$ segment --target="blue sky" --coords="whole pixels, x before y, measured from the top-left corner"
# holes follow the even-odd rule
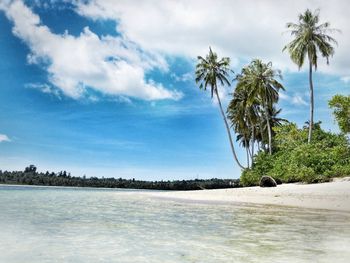
[[[275,66],[283,70],[283,83],[287,91],[281,95],[280,104],[283,117],[302,125],[308,119],[308,81],[306,71],[298,70],[281,51],[289,36],[282,33],[286,22],[295,20],[298,13],[306,8],[321,8],[321,14],[343,32],[337,37],[339,45],[329,67],[321,58],[319,71],[315,74],[316,110],[315,119],[322,121],[323,127],[336,132],[337,128],[326,103],[335,93],[350,94],[350,64],[346,48],[350,43],[347,25],[349,18],[343,10],[349,5],[346,1],[339,1],[337,7],[328,7],[326,1],[305,1],[296,8],[290,0],[284,7],[276,7],[269,1],[265,0],[260,17],[249,16],[252,3],[223,1],[213,9],[205,0],[199,9],[186,1],[165,1],[156,6],[150,1],[87,1],[4,1],[0,6],[0,169],[19,170],[30,164],[36,164],[40,170],[69,171],[76,175],[134,178],[150,180],[208,178],[237,178],[240,174],[239,168],[233,163],[226,134],[216,102],[211,100],[209,92],[200,91],[194,83],[193,75],[196,55],[205,55],[210,44],[222,56],[231,56],[232,67],[236,72],[253,58],[258,57],[272,61]],[[228,101],[231,88],[220,90],[225,105]],[[240,158],[244,160],[245,153],[236,145]],[[228,11],[232,13],[228,16],[218,15]],[[226,26],[217,28],[223,21]]]

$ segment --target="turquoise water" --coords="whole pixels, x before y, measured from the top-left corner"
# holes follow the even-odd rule
[[[224,205],[185,203],[153,199],[140,195],[141,191],[37,187],[0,186],[0,262],[8,263],[71,262],[236,262],[255,262],[259,263],[270,262],[350,262],[350,214],[334,212],[265,206]]]

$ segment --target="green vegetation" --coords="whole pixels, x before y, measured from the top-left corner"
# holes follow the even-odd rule
[[[350,96],[336,95],[329,101],[329,104],[330,108],[334,110],[333,113],[338,123],[340,130],[344,133],[350,133]]]
[[[308,139],[308,143],[311,142],[314,119],[314,91],[312,75],[313,67],[317,71],[318,53],[320,53],[322,57],[326,58],[327,64],[329,63],[329,59],[334,53],[334,48],[331,44],[337,44],[336,40],[327,34],[336,30],[330,28],[330,23],[326,22],[321,24],[319,22],[319,10],[316,10],[313,14],[308,8],[303,14],[299,14],[298,20],[299,20],[297,24],[293,23],[287,23],[287,27],[294,38],[283,50],[288,50],[291,60],[300,68],[303,66],[306,55],[309,63],[309,75],[310,97],[310,113]]]
[[[122,188],[135,189],[169,190],[190,190],[211,189],[228,188],[239,187],[239,180],[217,179],[208,179],[204,180],[198,179],[192,180],[170,181],[143,181],[132,179],[101,178],[93,177],[88,178],[84,177],[74,177],[65,171],[62,171],[58,173],[49,172],[43,173],[38,173],[37,169],[33,164],[28,167],[26,167],[24,171],[15,171],[11,172],[7,171],[0,171],[0,184],[38,185],[47,186],[59,186],[82,187]]]
[[[281,71],[272,68],[272,62],[265,63],[258,59],[254,59],[250,64],[244,67],[234,80],[237,82],[227,109],[227,117],[236,136],[236,140],[246,149],[247,167],[243,168],[237,159],[234,149],[229,129],[228,132],[231,146],[235,159],[243,170],[240,182],[242,186],[249,186],[258,185],[261,176],[272,176],[278,183],[301,182],[312,183],[329,181],[332,177],[350,175],[350,150],[349,141],[345,134],[350,132],[350,97],[337,95],[329,102],[329,106],[334,110],[334,114],[343,134],[336,134],[322,130],[320,123],[314,123],[314,101],[313,70],[317,70],[319,56],[325,57],[328,65],[330,57],[334,54],[333,44],[337,44],[336,40],[328,34],[336,31],[330,28],[330,23],[320,23],[318,9],[313,13],[308,9],[298,17],[298,23],[288,23],[287,27],[294,39],[282,49],[288,51],[291,59],[300,69],[307,57],[309,68],[310,116],[306,126],[298,129],[297,125],[279,117],[281,110],[277,108],[279,92],[285,88],[280,82],[282,78]],[[218,62],[216,53],[211,50],[206,59],[199,57],[196,74],[196,82],[202,81],[200,88],[211,86],[211,92],[217,96],[221,112],[223,112],[218,92],[217,82],[222,86],[231,84],[227,78],[229,70],[229,58],[224,58]],[[225,123],[227,128],[227,119],[223,116]]]
[[[350,147],[347,138],[341,134],[335,134],[322,130],[319,123],[315,123],[313,131],[314,140],[308,145],[308,126],[300,129],[293,123],[289,123],[274,128],[275,132],[274,142],[274,153],[271,155],[264,151],[260,151],[254,158],[254,167],[243,171],[241,178],[241,185],[248,186],[258,185],[261,176],[268,175],[285,183],[296,182],[316,183],[328,181],[333,177],[345,176],[350,175]]]
[[[280,71],[272,69],[272,62],[266,64],[257,59],[252,61],[249,65],[243,68],[241,73],[236,78],[238,82],[231,101],[227,109],[228,117],[237,135],[237,139],[242,141],[242,145],[246,148],[247,154],[247,163],[249,169],[250,158],[252,159],[254,155],[254,145],[256,142],[264,148],[267,141],[269,153],[272,154],[272,127],[280,124],[276,115],[280,112],[275,109],[274,105],[278,102],[279,96],[279,90],[284,90],[283,86],[275,78],[281,78]]]

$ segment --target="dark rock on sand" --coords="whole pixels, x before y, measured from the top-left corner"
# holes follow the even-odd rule
[[[269,176],[263,176],[260,180],[260,184],[259,182],[260,187],[276,187],[277,185],[276,181],[271,177]]]
[[[278,178],[275,178],[275,183],[276,181],[277,185],[281,185],[282,184],[282,180]]]

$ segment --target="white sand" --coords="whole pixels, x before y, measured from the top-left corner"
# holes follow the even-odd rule
[[[209,190],[187,191],[155,192],[148,192],[147,195],[152,197],[176,200],[180,201],[203,202],[217,202],[234,203],[238,202],[242,203],[263,204],[290,206],[308,208],[344,211],[350,212],[350,178],[341,178],[329,183],[313,184],[284,184],[272,188],[250,187],[245,188],[223,189]]]

